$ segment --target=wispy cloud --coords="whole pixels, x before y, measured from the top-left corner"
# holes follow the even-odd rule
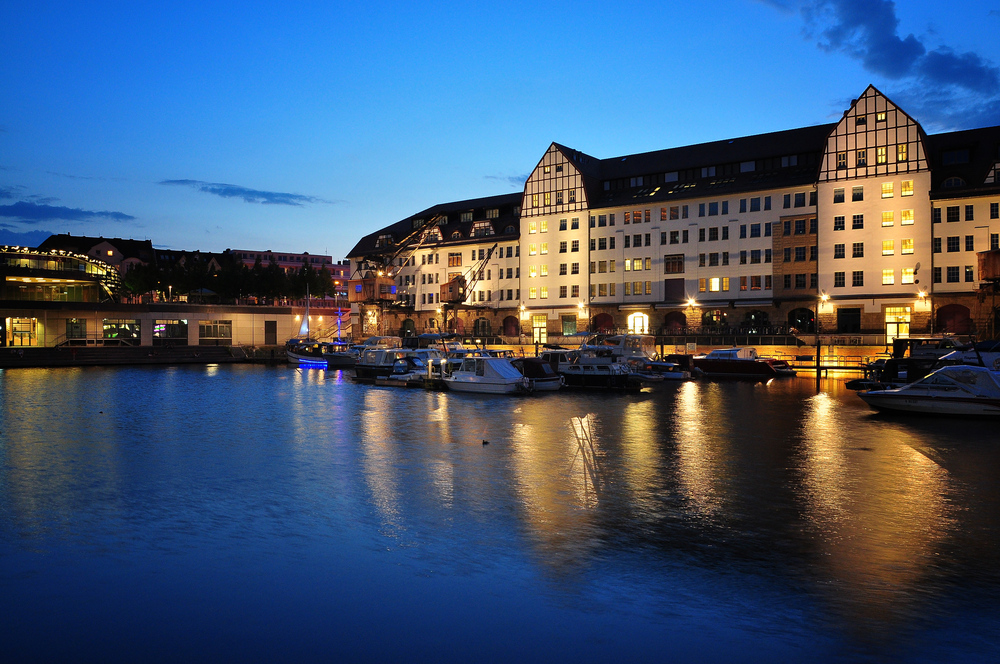
[[[206,182],[198,180],[181,179],[179,180],[163,180],[158,184],[165,185],[174,185],[191,187],[201,192],[211,194],[225,198],[237,198],[249,203],[258,203],[268,205],[279,205],[302,206],[308,204],[331,202],[317,197],[291,193],[264,191],[231,184]]]
[[[133,221],[135,217],[121,212],[113,211],[94,211],[20,201],[12,204],[0,206],[0,218],[8,218],[22,223],[33,224],[57,220],[78,222],[83,221],[108,220],[119,222]]]
[[[4,223],[0,223],[0,245],[13,246],[36,247],[54,233],[46,230],[35,230],[23,232],[18,231],[17,227]]]
[[[73,180],[94,181],[113,181],[122,182],[126,181],[125,178],[111,178],[91,176],[82,176],[56,172],[52,171],[46,171],[47,174],[59,177]]]
[[[524,175],[503,176],[495,175],[488,175],[484,176],[484,179],[502,182],[509,185],[513,188],[523,188],[524,184],[530,175],[526,174]]]
[[[1000,123],[1000,68],[974,52],[959,52],[947,45],[929,46],[924,38],[913,35],[900,36],[896,3],[890,0],[765,0],[765,4],[781,7],[797,4],[804,21],[806,36],[817,41],[819,47],[831,53],[841,53],[859,61],[866,70],[875,75],[899,83],[899,89],[890,95],[924,123],[939,129],[962,128]],[[984,17],[994,14],[984,12]]]

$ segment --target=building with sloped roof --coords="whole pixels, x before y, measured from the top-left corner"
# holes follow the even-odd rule
[[[396,281],[397,297],[390,316],[419,331],[430,326],[442,307],[426,283],[430,269],[422,256],[455,253],[474,259],[495,242],[511,248],[478,267],[491,287],[478,286],[456,309],[453,325],[527,334],[538,341],[583,330],[665,331],[670,330],[793,330],[800,333],[904,335],[919,332],[993,333],[998,324],[993,300],[984,296],[995,279],[978,268],[979,253],[998,249],[1000,188],[1000,127],[927,135],[917,121],[871,85],[834,123],[610,158],[598,158],[554,142],[547,148],[519,194],[438,205],[364,237],[349,255],[355,265],[390,250],[400,254],[387,273]],[[447,216],[434,236],[418,235],[420,247],[398,247],[424,219],[442,210]],[[519,275],[500,283],[498,275]]]

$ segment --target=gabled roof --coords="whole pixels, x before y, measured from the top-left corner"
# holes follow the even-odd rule
[[[438,204],[363,237],[347,255],[348,258],[356,259],[376,253],[384,252],[385,247],[375,247],[379,237],[390,233],[396,243],[413,231],[415,221],[419,219],[426,220],[440,214],[448,216],[449,222],[441,226],[442,244],[453,242],[450,238],[451,233],[457,231],[461,233],[463,242],[474,241],[483,242],[483,238],[470,238],[473,225],[478,221],[491,221],[497,238],[516,242],[519,236],[519,218],[514,212],[514,208],[520,206],[523,192]],[[473,222],[460,222],[457,217],[461,212],[473,212]],[[499,209],[498,218],[486,220],[484,212],[488,209]],[[502,236],[503,229],[511,225],[515,227],[515,235]],[[395,244],[390,247],[394,250],[399,246]]]
[[[935,134],[928,137],[929,155],[932,176],[931,191],[931,198],[947,198],[955,196],[965,196],[978,193],[987,194],[1000,191],[1000,184],[995,177],[993,183],[985,184],[986,179],[1000,159],[1000,126]],[[945,182],[950,180],[949,185],[955,184],[954,178],[960,178],[965,182],[964,186],[944,186]],[[964,156],[963,151],[967,151],[968,159],[955,161],[956,157]]]
[[[135,258],[147,263],[154,262],[154,251],[150,240],[134,240],[130,239],[76,236],[72,236],[68,234],[59,234],[51,236],[41,243],[38,248],[46,250],[62,250],[71,251],[82,254],[88,254],[94,247],[106,242],[116,249],[126,258]]]

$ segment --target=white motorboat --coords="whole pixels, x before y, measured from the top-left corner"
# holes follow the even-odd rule
[[[871,406],[880,410],[942,415],[981,416],[1000,416],[1000,373],[984,367],[955,365],[943,367],[917,381],[892,389],[857,392],[858,396]]]
[[[554,370],[548,362],[540,358],[518,358],[511,360],[512,365],[522,373],[529,381],[532,392],[545,391],[558,391],[564,385],[565,379]]]
[[[615,362],[628,364],[632,371],[648,382],[658,382],[691,379],[691,373],[682,369],[678,364],[664,361],[657,354],[655,348],[655,338],[649,335],[629,334],[606,335],[598,334],[588,338],[579,348],[582,353],[590,352],[599,357],[609,357]]]
[[[491,394],[525,393],[530,391],[530,381],[517,370],[508,359],[491,357],[466,357],[459,368],[442,378],[448,389],[458,391]]]

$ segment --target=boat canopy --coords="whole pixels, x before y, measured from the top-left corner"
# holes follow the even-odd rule
[[[979,397],[994,399],[1000,399],[1000,373],[982,367],[962,365],[944,367],[915,382],[899,389],[920,389],[927,386],[959,388],[974,393]]]
[[[478,357],[471,357],[464,360],[461,367],[461,371],[466,372],[474,372],[478,376],[493,378],[512,379],[517,379],[522,378],[522,374],[505,358]]]
[[[754,360],[758,359],[756,348],[742,347],[734,348],[718,349],[710,351],[705,357],[705,359],[714,360]]]

